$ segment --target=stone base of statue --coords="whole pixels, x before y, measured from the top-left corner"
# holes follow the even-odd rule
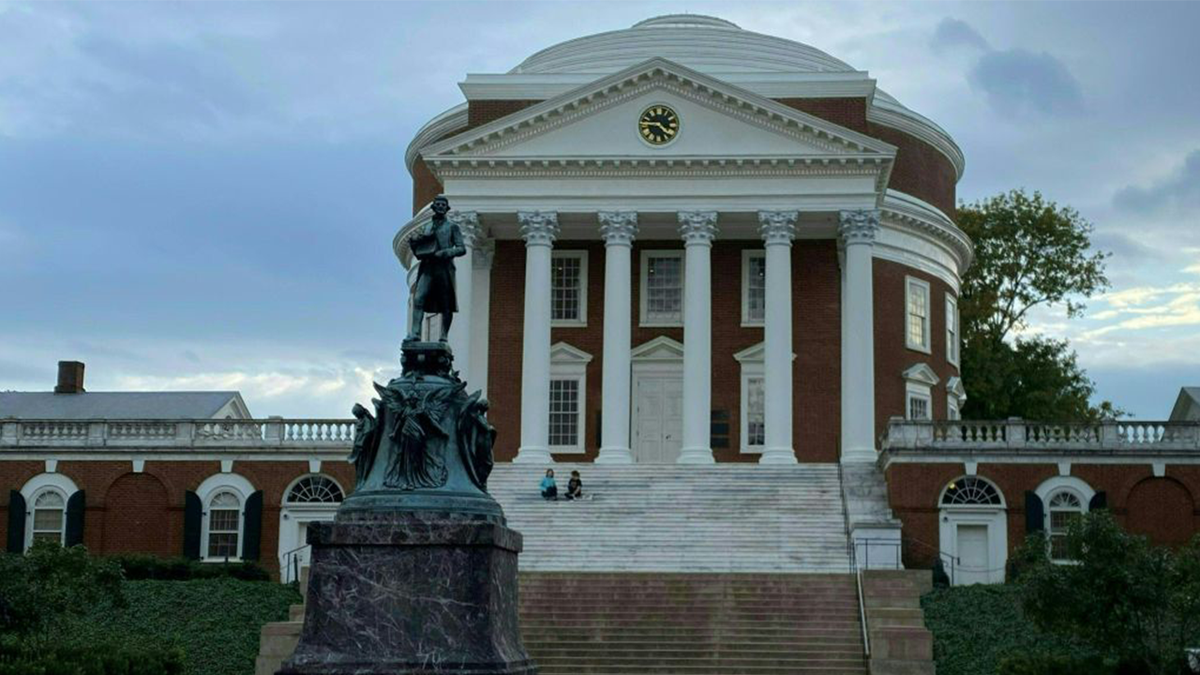
[[[522,547],[521,534],[506,527],[501,507],[485,491],[495,433],[486,420],[487,400],[465,394],[465,386],[451,370],[452,354],[444,343],[406,342],[403,347],[404,375],[379,390],[375,417],[356,407],[359,426],[352,458],[358,470],[358,488],[340,507],[334,522],[309,524],[307,541],[312,547],[305,621],[298,647],[277,675],[533,675],[538,671],[523,648],[518,617],[517,557]]]

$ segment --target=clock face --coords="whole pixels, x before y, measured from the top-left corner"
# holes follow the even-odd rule
[[[654,145],[663,145],[673,140],[679,132],[680,122],[677,113],[670,107],[663,105],[655,105],[646,109],[641,115],[638,122],[639,132],[644,141]]]

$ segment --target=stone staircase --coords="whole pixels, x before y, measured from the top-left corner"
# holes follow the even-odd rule
[[[521,574],[520,610],[524,643],[543,675],[645,673],[698,674],[867,675],[854,577],[848,574],[757,574],[567,573],[530,572]]]
[[[930,570],[871,570],[863,572],[863,592],[871,651],[870,658],[870,671],[872,675],[935,675],[932,633],[925,627],[920,602],[920,597],[932,590],[932,576]]]
[[[537,489],[545,468],[537,465],[498,464],[489,481],[489,490],[504,508],[509,526],[523,533],[525,547],[520,557],[521,571],[674,572],[769,572],[824,573],[849,571],[847,543],[837,464],[806,464],[786,466],[723,464],[711,466],[650,465],[607,466],[590,464],[554,464],[560,492],[564,491],[571,470],[580,470],[587,500],[546,502]]]

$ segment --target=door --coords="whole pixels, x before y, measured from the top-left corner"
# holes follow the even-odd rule
[[[330,509],[312,509],[296,510],[284,508],[281,514],[279,546],[279,559],[281,567],[281,579],[285,581],[297,580],[298,571],[309,566],[311,549],[306,543],[308,523],[332,521],[336,514],[336,504]]]
[[[640,463],[674,463],[680,454],[682,440],[682,379],[677,377],[641,376],[636,379],[635,413],[636,435],[635,460]]]
[[[988,532],[988,526],[980,524],[958,524],[957,529],[957,548],[958,566],[955,576],[955,585],[965,585],[977,583],[990,583],[989,567],[990,563]]]

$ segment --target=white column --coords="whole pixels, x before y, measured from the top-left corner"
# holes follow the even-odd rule
[[[473,375],[472,362],[471,338],[473,327],[473,278],[474,268],[472,263],[473,251],[479,232],[477,212],[469,211],[452,211],[446,215],[451,223],[459,227],[467,254],[456,261],[455,286],[458,309],[452,323],[448,341],[454,356],[454,368],[459,371],[462,379],[469,381]]]
[[[472,329],[470,334],[471,346],[471,379],[469,383],[471,389],[479,389],[487,397],[488,387],[490,317],[490,280],[492,264],[495,252],[495,242],[491,239],[477,238],[470,262],[474,266],[472,295],[473,309]]]
[[[678,217],[681,235],[685,243],[684,316],[683,445],[679,463],[710,464],[714,462],[711,447],[711,249],[716,233],[717,212],[679,212]]]
[[[597,463],[626,464],[632,463],[630,444],[631,312],[631,246],[638,229],[636,211],[599,212],[600,231],[605,242],[605,280],[602,379],[602,392],[603,396],[601,442]]]
[[[548,442],[550,359],[551,287],[551,250],[559,229],[555,212],[518,212],[521,234],[527,245],[526,257],[521,395],[521,426],[519,451],[514,463],[552,463]]]
[[[876,461],[875,428],[875,396],[873,282],[872,264],[873,246],[879,226],[879,212],[871,210],[841,212],[839,232],[845,248],[845,266],[842,305],[844,341],[841,393],[841,459],[843,463]]]
[[[765,446],[759,462],[766,464],[797,464],[793,443],[793,344],[791,251],[798,211],[760,211],[758,215],[766,252],[765,318],[764,339]]]

